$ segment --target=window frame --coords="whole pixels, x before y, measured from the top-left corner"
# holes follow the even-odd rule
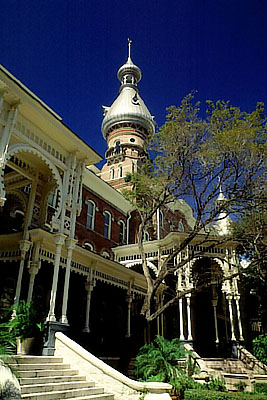
[[[104,237],[108,239],[111,239],[111,235],[112,219],[112,214],[107,210],[106,209],[103,213],[104,219]],[[106,215],[108,218],[108,225],[106,222]]]
[[[87,207],[86,218],[86,227],[91,230],[94,230],[95,226],[95,218],[96,204],[91,200],[86,200]],[[92,214],[89,214],[89,205],[92,205]],[[90,216],[91,220],[91,223],[89,227],[88,221]]]
[[[119,243],[121,244],[125,244],[126,242],[126,225],[125,223],[121,218],[118,222],[120,228],[119,233]]]

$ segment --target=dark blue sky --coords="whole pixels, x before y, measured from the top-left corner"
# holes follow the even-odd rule
[[[164,123],[166,106],[179,103],[183,96],[192,90],[198,90],[197,99],[227,100],[245,110],[252,110],[258,100],[267,104],[267,0],[137,0],[133,1],[97,0],[0,0],[0,62],[4,66],[58,113],[69,126],[103,156],[107,145],[101,135],[102,105],[110,105],[118,94],[119,84],[116,76],[118,68],[127,60],[127,37],[132,39],[132,60],[142,69],[143,77],[139,85],[141,95],[159,125]]]

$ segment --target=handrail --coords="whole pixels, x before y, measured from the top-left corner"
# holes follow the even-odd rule
[[[186,343],[184,345],[185,350],[189,352],[194,360],[194,361],[198,366],[200,368],[200,372],[203,373],[208,373],[208,369],[205,363],[200,356],[194,349],[190,344]]]
[[[160,382],[139,382],[129,378],[124,375],[93,355],[83,348],[78,344],[69,338],[61,332],[56,332],[55,336],[57,340],[61,342],[71,350],[105,374],[119,382],[124,385],[136,391],[142,392],[146,392],[156,394],[167,394],[169,398],[168,392],[172,389],[172,385],[166,383]],[[56,347],[57,350],[57,344]]]
[[[238,359],[245,363],[247,365],[251,365],[252,369],[256,368],[255,367],[255,365],[258,369],[258,371],[262,372],[267,373],[267,366],[260,361],[243,346],[240,344],[239,343],[237,347],[238,351]]]

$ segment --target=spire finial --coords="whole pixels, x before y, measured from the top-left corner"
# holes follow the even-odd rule
[[[128,59],[131,59],[131,48],[132,40],[128,38]]]

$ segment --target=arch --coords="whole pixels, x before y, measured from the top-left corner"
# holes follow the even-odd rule
[[[110,180],[114,180],[115,176],[115,170],[113,166],[110,170]]]
[[[93,244],[89,242],[84,242],[83,245],[84,248],[93,252],[95,251]]]
[[[164,215],[162,210],[159,210],[159,221],[158,221],[159,223],[159,227],[160,229],[164,229]]]
[[[157,268],[152,262],[147,260],[147,266],[154,272],[156,276],[158,276],[158,272],[159,272]],[[133,265],[140,264],[141,266],[142,262],[141,260],[135,260],[130,262],[125,265],[126,268],[131,268]]]
[[[59,202],[54,217],[56,219],[58,218],[61,211],[62,205],[62,180],[60,176],[59,172],[55,165],[43,154],[40,151],[29,145],[19,143],[21,144],[16,144],[11,146],[8,150],[6,156],[6,163],[13,155],[21,153],[30,153],[37,156],[39,158],[46,164],[52,173],[53,176],[57,184],[59,191]],[[0,185],[4,186],[3,179],[3,175],[1,175],[1,180]]]
[[[195,273],[195,279],[199,279],[201,281],[202,278],[206,283],[208,279],[210,279],[212,283],[212,279],[216,279],[216,274],[219,279],[218,275],[224,275],[224,268],[223,270],[221,261],[219,264],[217,257],[214,257],[204,256],[202,257],[198,257],[194,260],[193,261],[191,265],[191,275],[194,280],[194,271]],[[218,270],[219,274],[217,272],[217,275],[213,265],[216,265]],[[201,263],[205,263],[205,260],[209,262],[209,266]],[[199,272],[193,270],[199,267]]]
[[[148,232],[146,231],[144,231],[143,234],[143,242],[147,242],[150,241],[150,236]]]
[[[101,255],[103,257],[107,259],[111,259],[111,253],[110,255],[109,251],[105,250],[102,250]]]
[[[20,190],[16,189],[11,189],[13,190],[7,190],[6,194],[7,193],[9,195],[13,195],[18,198],[23,208],[23,211],[26,212],[27,206],[27,201],[25,196]]]

